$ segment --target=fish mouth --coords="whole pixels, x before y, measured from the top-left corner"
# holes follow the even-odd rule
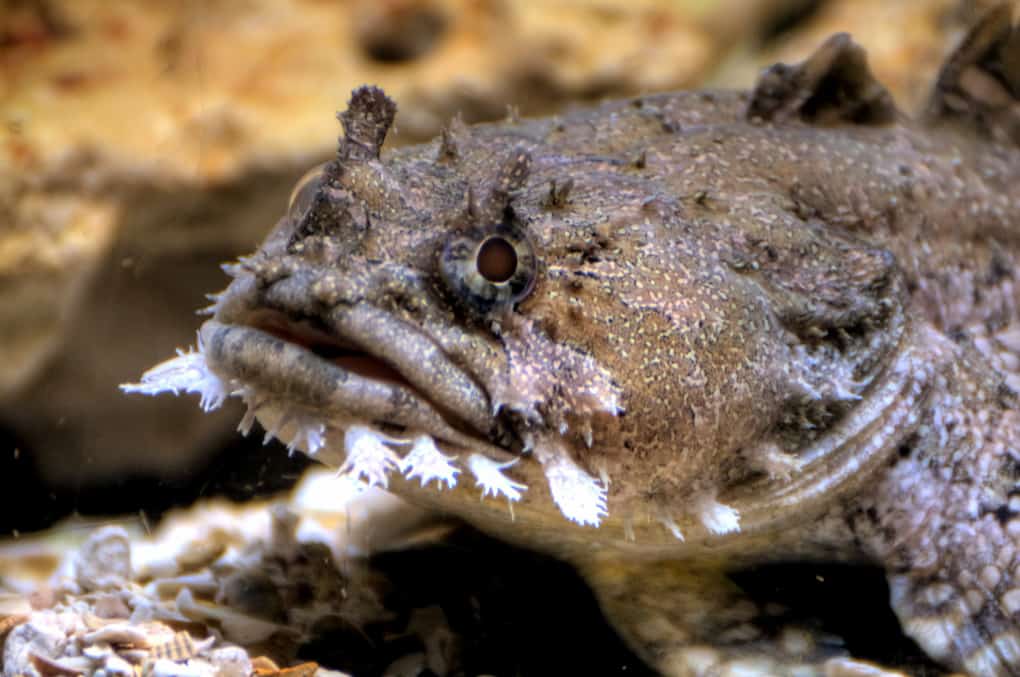
[[[336,307],[321,316],[264,306],[239,312],[220,313],[202,326],[199,337],[208,367],[226,382],[238,385],[250,409],[263,423],[273,425],[273,416],[264,414],[275,409],[284,418],[299,415],[339,430],[365,425],[391,439],[408,439],[425,434],[448,450],[476,451],[501,461],[518,457],[520,444],[504,422],[493,414],[490,399],[484,388],[421,330],[365,302]],[[298,440],[294,446],[308,446]],[[302,449],[314,455],[316,449]]]
[[[399,311],[388,311],[365,299],[326,304],[315,300],[314,279],[299,272],[266,285],[248,276],[236,278],[230,289],[216,300],[214,317],[200,327],[197,352],[184,353],[146,372],[140,384],[127,384],[127,391],[149,393],[184,390],[202,394],[202,408],[214,408],[228,395],[240,396],[249,408],[238,429],[247,434],[256,418],[271,436],[368,485],[388,488],[391,475],[399,479],[398,492],[420,498],[422,503],[480,522],[504,524],[506,516],[469,499],[455,475],[466,470],[483,496],[502,497],[528,511],[529,518],[540,521],[553,503],[577,525],[599,526],[608,513],[608,481],[597,479],[572,460],[565,448],[550,438],[547,449],[516,405],[494,406],[509,381],[509,357],[503,347],[473,333],[449,329],[445,316],[424,314],[406,320]],[[432,480],[456,492],[457,498],[438,498],[425,490]],[[529,491],[547,480],[549,490]],[[396,451],[405,444],[411,447],[406,453]]]

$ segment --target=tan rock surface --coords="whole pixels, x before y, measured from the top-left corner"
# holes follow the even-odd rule
[[[69,317],[74,313],[99,262],[104,258],[112,240],[118,211],[115,205],[99,197],[93,198],[65,191],[46,194],[30,190],[19,181],[0,185],[0,331],[0,395],[26,383],[58,348]]]

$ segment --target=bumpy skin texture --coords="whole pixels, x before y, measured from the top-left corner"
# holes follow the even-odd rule
[[[467,128],[456,123],[436,142],[379,156],[395,107],[378,89],[358,89],[344,114],[339,156],[305,187],[258,253],[227,269],[235,278],[200,333],[201,351],[154,370],[137,390],[196,389],[208,406],[234,391],[270,432],[321,459],[422,503],[459,515],[492,534],[569,559],[587,576],[612,621],[647,661],[669,674],[705,674],[752,665],[767,674],[811,674],[828,656],[810,641],[776,641],[755,624],[760,613],[724,575],[732,567],[790,558],[879,562],[888,569],[893,606],[907,633],[944,666],[984,675],[1020,675],[1020,514],[1017,388],[1020,384],[1020,294],[1014,283],[1020,246],[1019,38],[1005,6],[988,16],[946,65],[925,119],[907,120],[868,71],[864,55],[846,36],[835,36],[800,66],[774,66],[751,93],[692,92],[619,101],[555,118]]]

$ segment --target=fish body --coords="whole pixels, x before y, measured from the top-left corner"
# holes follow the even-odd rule
[[[459,517],[501,538],[567,559],[587,577],[610,620],[641,655],[664,674],[706,674],[753,659],[763,674],[811,674],[832,658],[811,641],[794,651],[769,639],[725,572],[738,567],[783,560],[877,562],[888,570],[893,606],[905,630],[936,662],[976,674],[1020,675],[1020,418],[1020,292],[1015,285],[1020,236],[1020,36],[1005,5],[989,14],[947,62],[926,115],[910,120],[869,73],[863,51],[844,35],[834,36],[803,64],[774,66],[751,92],[679,92],[611,102],[556,117],[468,127],[456,121],[433,143],[381,153],[396,107],[378,88],[357,89],[345,113],[337,157],[297,185],[289,209],[256,253],[226,268],[234,279],[209,310],[196,349],[151,370],[133,391],[197,391],[208,408],[235,394],[248,404],[243,431],[257,419],[269,434],[342,471]]]

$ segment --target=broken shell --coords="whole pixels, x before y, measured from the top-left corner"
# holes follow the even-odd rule
[[[33,668],[44,677],[75,677],[86,674],[91,668],[91,662],[84,658],[61,660],[52,659],[29,651],[28,658]]]
[[[209,659],[217,668],[217,677],[249,677],[253,672],[252,662],[243,648],[234,646],[224,646],[210,652]]]
[[[112,647],[104,644],[105,645],[91,646],[85,647],[82,651],[82,655],[91,660],[97,662],[105,661],[106,657],[115,653]]]
[[[266,675],[271,675],[279,672],[280,668],[273,660],[265,656],[259,656],[252,659],[251,662],[253,673],[259,677]]]
[[[85,644],[95,644],[106,643],[114,645],[130,645],[136,647],[151,647],[149,634],[143,626],[137,626],[125,622],[110,624],[88,633],[82,639]]]
[[[57,657],[62,656],[69,641],[62,620],[56,611],[46,610],[32,615],[27,621],[16,626],[8,634],[3,646],[3,675],[33,674],[34,667],[31,655]]]
[[[131,612],[124,595],[120,594],[104,594],[96,595],[92,603],[92,610],[97,620],[106,619],[121,619],[129,617]]]
[[[176,560],[182,572],[194,571],[202,568],[212,563],[218,559],[226,552],[228,535],[213,532],[208,540],[203,540],[192,543],[188,548],[184,549],[177,555]]]
[[[227,639],[242,645],[249,645],[264,641],[277,632],[290,633],[295,632],[287,627],[242,614],[228,608],[196,601],[190,590],[183,588],[176,598],[176,609],[183,615],[194,621],[217,624]]]
[[[145,677],[215,677],[216,673],[215,667],[206,661],[193,660],[186,663],[178,663],[168,659],[160,659],[146,665]]]
[[[219,584],[211,570],[198,573],[170,578],[157,579],[146,585],[146,591],[152,593],[156,597],[167,597],[176,595],[182,588],[187,588],[200,595],[213,595],[219,590]]]
[[[29,619],[29,614],[16,614],[0,619],[0,639],[2,639],[15,627],[23,623]]]
[[[135,677],[138,673],[137,669],[128,661],[116,654],[110,654],[104,659],[102,670],[108,677]]]
[[[80,549],[74,561],[75,581],[86,591],[123,587],[131,577],[131,550],[128,532],[121,526],[104,526],[92,533]]]
[[[290,667],[281,669],[272,677],[314,677],[321,673],[319,666],[313,662],[308,662]]]
[[[215,642],[215,638],[210,637],[196,643],[188,632],[181,631],[176,633],[171,640],[152,647],[149,655],[154,659],[160,659],[165,658],[176,661],[183,661],[199,655],[212,646]]]

